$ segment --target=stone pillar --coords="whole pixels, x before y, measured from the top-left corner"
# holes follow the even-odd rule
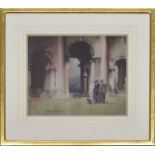
[[[69,91],[69,60],[66,60],[66,61],[64,65],[64,81],[65,93],[65,97],[69,97],[70,96]]]
[[[80,85],[81,95],[85,94],[84,93],[84,65],[82,64],[78,65],[80,66],[80,73],[81,71],[80,76],[81,76],[80,79]]]
[[[87,96],[87,80],[88,76],[85,70],[84,69],[83,78],[83,82],[84,88],[83,95],[86,96]]]
[[[100,62],[101,62],[100,58],[96,58],[95,61],[95,68],[96,72],[95,75],[97,80],[100,80],[100,70],[101,70],[100,66]]]
[[[104,36],[100,37],[100,39],[101,45],[100,43],[101,47],[101,52],[100,57],[101,55],[100,69],[100,80],[104,80],[106,84],[107,82],[107,47],[106,38],[107,37]]]
[[[57,98],[61,98],[64,97],[64,48],[63,37],[58,37],[57,40],[57,54],[56,69],[56,94]]]
[[[94,65],[94,72],[95,80],[100,80],[100,68],[101,70],[100,65],[100,61],[101,61],[99,57],[95,57],[94,59],[93,57]]]
[[[50,95],[51,97],[55,97],[56,93],[55,95],[56,87],[56,77],[55,79],[56,75],[56,71],[53,65],[52,68],[50,75],[50,84],[49,82],[50,87],[49,85],[50,91]]]
[[[89,86],[93,81],[94,83],[95,77],[95,64],[94,60],[91,60],[90,73],[90,77]]]

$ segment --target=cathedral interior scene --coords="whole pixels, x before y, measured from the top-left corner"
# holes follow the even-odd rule
[[[29,115],[125,115],[127,106],[126,100],[127,78],[126,74],[127,72],[127,36],[107,36],[101,35],[103,36],[28,36],[27,42],[28,46],[28,95],[29,93],[28,112]]]

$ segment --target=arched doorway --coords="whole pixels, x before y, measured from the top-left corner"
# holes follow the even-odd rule
[[[93,51],[91,46],[90,45],[90,44],[85,41],[77,41],[72,44],[71,45],[69,48],[69,53],[68,53],[70,58],[78,59],[79,63],[80,64],[77,64],[80,69],[79,68],[80,72],[80,78],[79,82],[81,82],[76,84],[78,85],[79,83],[80,87],[80,95],[83,96],[87,96],[88,94],[89,83],[90,71],[90,62],[92,58],[93,55]],[[73,72],[76,70],[72,69]],[[70,75],[72,74],[71,72]]]
[[[126,82],[126,59],[122,58],[118,60],[115,62],[115,66],[116,64],[118,68],[118,86],[119,90],[123,90],[125,88]]]

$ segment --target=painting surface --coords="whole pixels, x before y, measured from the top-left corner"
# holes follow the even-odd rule
[[[127,115],[127,109],[126,95],[127,85],[127,36],[28,36],[28,105],[27,111],[28,115],[54,115],[58,116],[64,115],[68,116],[69,115],[106,115]]]

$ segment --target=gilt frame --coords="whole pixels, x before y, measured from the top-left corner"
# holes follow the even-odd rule
[[[19,9],[0,9],[0,63],[0,112],[1,110],[0,117],[0,145],[154,145],[155,143],[155,104],[154,106],[155,100],[155,9],[123,9],[111,9],[97,8],[99,9],[93,8],[83,8],[85,9],[77,8],[72,8],[74,9],[69,8],[41,9],[28,9],[23,8]],[[17,141],[18,140],[6,140],[5,133],[6,128],[5,127],[5,118],[7,114],[5,112],[5,90],[6,92],[5,83],[5,47],[5,25],[6,27],[5,18],[7,13],[130,13],[128,14],[136,13],[141,14],[146,13],[150,14],[150,46],[150,100],[150,109],[149,114],[150,112],[149,123],[149,140],[144,141],[138,140],[125,141],[119,140],[114,141],[112,140],[96,140],[88,141],[90,140],[82,141],[67,141],[69,140],[65,141],[64,140],[60,141],[28,141],[21,140]]]

